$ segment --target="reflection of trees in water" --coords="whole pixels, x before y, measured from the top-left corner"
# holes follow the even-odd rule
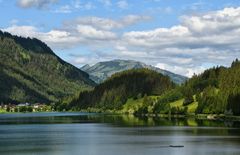
[[[107,123],[119,126],[177,126],[202,127],[240,127],[240,122],[227,121],[211,120],[207,120],[191,118],[178,118],[158,117],[136,116],[132,115],[116,115],[98,114],[94,114],[96,115],[92,115],[85,117],[81,116],[81,118],[90,119],[87,121],[92,122],[90,121],[102,123]]]
[[[220,136],[236,135],[236,133],[237,132],[228,127],[232,127],[237,125],[239,126],[237,122],[237,124],[232,122],[227,122],[212,120],[200,120],[193,118],[174,118],[150,117],[138,117],[131,115],[105,115],[101,114],[103,115],[96,115],[88,116],[88,120],[89,119],[95,120],[92,122],[96,122],[108,124],[112,126],[121,127],[160,127],[170,127],[168,133],[175,132],[179,132],[187,134],[195,135],[210,136],[217,136],[222,135]],[[142,132],[141,128],[140,128],[141,132],[141,134],[151,134],[147,131],[143,130]],[[157,130],[155,131],[157,132],[151,131],[151,133],[157,134],[161,132]],[[177,126],[182,128],[175,130],[172,129]],[[163,130],[160,131],[163,133],[167,132]],[[237,134],[240,135],[240,130]]]
[[[85,113],[87,114],[75,115],[69,115],[51,116],[47,116],[49,115],[38,117],[39,116],[34,117],[28,116],[30,117],[23,117],[1,118],[0,120],[0,124],[45,124],[68,123],[106,123],[118,126],[181,126],[198,127],[196,126],[203,127],[240,127],[240,122],[228,121],[206,120],[191,118],[179,118],[157,117],[138,116],[130,115],[121,115],[99,114],[93,114]]]

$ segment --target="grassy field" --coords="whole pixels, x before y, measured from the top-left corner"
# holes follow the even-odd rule
[[[131,98],[127,100],[126,104],[124,104],[123,109],[122,108],[121,113],[127,113],[131,114],[135,111],[140,107],[143,105],[143,98],[137,99],[135,99]],[[155,100],[160,96],[149,96],[150,98]]]
[[[142,106],[143,102],[143,98],[134,100],[134,99],[131,98],[127,100],[126,104],[124,104],[123,109],[120,111],[123,113],[130,113],[131,114],[135,111],[140,107]]]
[[[2,109],[0,109],[0,113],[6,113],[6,110]]]
[[[195,99],[195,96],[194,98],[194,102],[188,105],[187,104],[188,109],[188,113],[194,113],[198,105],[198,104]],[[183,105],[184,99],[179,99],[181,100],[178,100],[174,102],[170,103],[171,108],[172,107],[176,107],[183,108],[184,106]]]
[[[188,108],[188,113],[194,113],[198,105],[198,103],[196,101],[192,103],[187,106]]]
[[[183,107],[183,103],[184,99],[179,99],[181,100],[178,100],[169,104],[171,105],[169,106],[174,107]]]
[[[123,109],[122,108],[121,113],[128,113],[132,114],[135,111],[140,107],[143,105],[143,98],[137,99],[135,99],[131,98],[127,100],[126,104],[124,104]],[[198,105],[198,104],[195,99],[195,96],[194,98],[194,102],[188,105],[187,104],[188,109],[188,113],[194,113]],[[182,99],[175,101],[171,103],[170,104],[171,107],[175,107],[184,108],[183,104],[184,100],[185,99]],[[157,99],[158,96],[149,96],[153,99]]]

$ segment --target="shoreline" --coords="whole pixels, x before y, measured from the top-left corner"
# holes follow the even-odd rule
[[[137,117],[151,117],[168,118],[192,118],[200,120],[207,120],[224,121],[235,121],[240,122],[240,116],[227,116],[223,114],[195,114],[191,113],[186,115],[181,115],[173,114],[175,115],[163,114],[144,114],[136,115],[129,113],[123,113],[115,111],[114,112],[112,111],[88,110],[83,110],[79,111],[53,111],[35,112],[0,112],[0,116],[2,114],[18,114],[35,113],[44,113],[49,112],[47,113],[57,112],[61,113],[62,112],[68,113],[75,112],[93,113],[111,115],[131,115]]]
[[[194,118],[200,120],[207,120],[224,121],[235,121],[240,122],[240,116],[229,115],[219,114],[201,114],[189,113],[185,115],[175,114],[171,115],[167,114],[145,114],[135,115],[132,113],[124,113],[120,111],[113,111],[109,110],[103,111],[99,109],[85,109],[78,111],[73,111],[76,112],[81,112],[96,113],[114,115],[132,115],[138,117],[151,117],[168,118]]]

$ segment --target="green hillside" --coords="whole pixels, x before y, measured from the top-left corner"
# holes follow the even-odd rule
[[[11,103],[28,102],[33,103],[37,102],[46,103],[55,102],[67,96],[72,95],[80,91],[92,88],[96,84],[90,79],[88,74],[69,64],[64,61],[54,54],[54,52],[44,43],[37,39],[25,38],[14,36],[8,33],[4,33],[0,31],[0,101],[3,103]]]
[[[78,96],[72,100],[69,106],[72,108],[80,110],[81,109],[85,109],[90,107],[99,108],[105,110],[109,109],[112,110],[120,110],[129,98],[141,98],[146,95],[160,95],[166,91],[173,88],[175,85],[168,77],[154,71],[147,69],[131,69],[133,70],[122,71],[124,72],[114,74],[113,76],[101,84],[96,86],[94,90],[87,92],[83,92]]]
[[[202,114],[215,114],[236,115],[240,115],[240,63],[237,58],[229,68],[225,67],[216,67],[209,69],[198,75],[195,75],[191,78],[185,83],[183,85],[161,95],[154,105],[155,113],[166,113],[170,112],[173,114],[185,114],[189,113]]]
[[[69,107],[75,109],[80,110],[90,108],[101,109],[102,111],[111,110],[117,110],[117,112],[137,114],[179,114],[183,115],[191,113],[200,114],[215,114],[236,115],[240,115],[240,62],[236,59],[229,68],[223,67],[216,67],[209,69],[198,75],[195,75],[180,86],[177,86],[170,82],[169,78],[148,69],[138,69],[121,72],[116,74],[98,86],[92,91],[82,93],[73,99]]]

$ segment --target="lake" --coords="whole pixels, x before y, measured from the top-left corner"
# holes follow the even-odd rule
[[[225,155],[240,155],[240,126],[238,122],[228,122],[187,119],[149,118],[147,117],[139,118],[132,116],[110,115],[82,113],[29,113],[25,114],[0,114],[0,155],[161,155]],[[177,146],[185,146],[183,147],[170,147],[170,145]]]

